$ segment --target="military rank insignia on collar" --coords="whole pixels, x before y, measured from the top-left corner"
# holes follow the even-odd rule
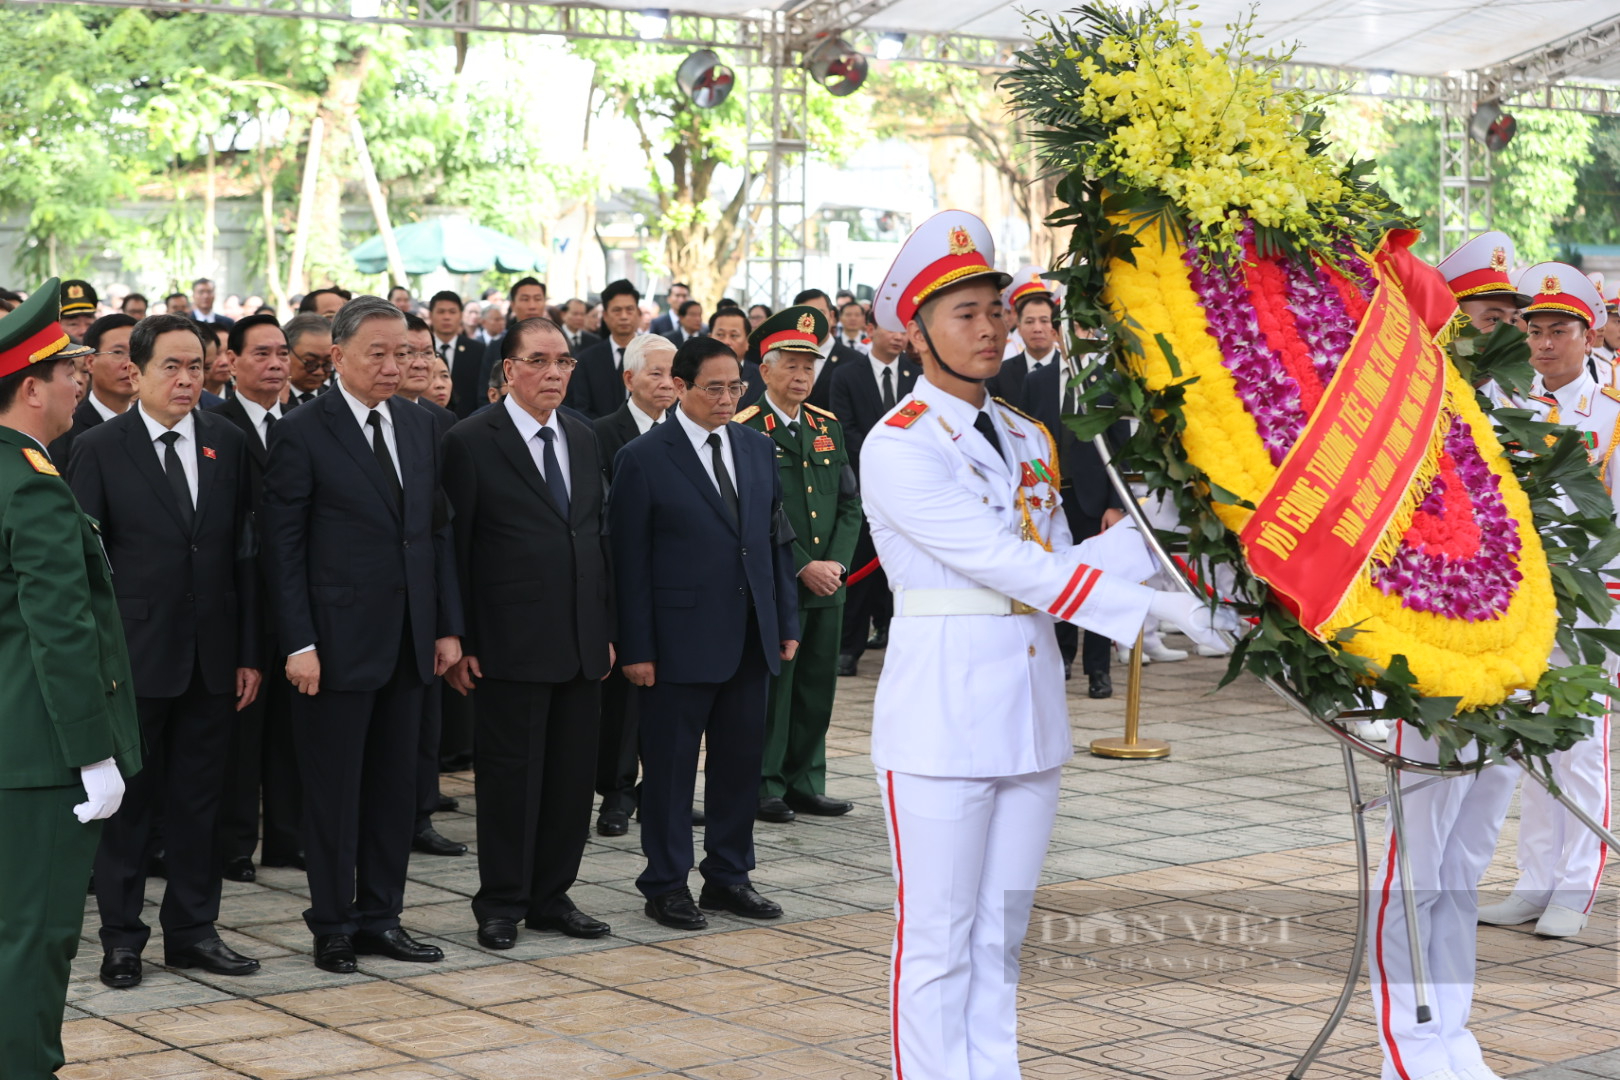
[[[23,456],[34,470],[39,473],[52,476],[60,476],[59,471],[45,454],[31,447],[22,449]]]
[[[764,416],[763,423],[766,433],[774,432],[776,422],[774,413],[768,413]]]

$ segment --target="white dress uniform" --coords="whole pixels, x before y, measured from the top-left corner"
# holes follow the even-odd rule
[[[1061,766],[1072,754],[1061,661],[1053,629],[1059,617],[1114,638],[1135,638],[1155,593],[1139,583],[1156,569],[1138,533],[1124,524],[1074,547],[1059,507],[1056,454],[1047,432],[1034,421],[988,398],[981,410],[924,379],[866,438],[861,457],[863,505],[894,595],[894,618],[874,708],[872,751],[890,837],[897,891],[891,991],[894,1076],[922,1080],[1016,1080],[1019,1074],[1016,1028],[1017,962],[1057,805]],[[900,330],[927,296],[969,277],[987,276],[994,251],[988,231],[973,215],[948,210],[921,226],[903,248],[873,307],[879,326]],[[1000,453],[976,425],[983,415],[993,427]]]

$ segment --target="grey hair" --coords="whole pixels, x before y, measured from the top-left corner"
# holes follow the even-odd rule
[[[311,333],[318,333],[324,336],[331,334],[333,323],[323,316],[313,313],[302,313],[295,316],[283,325],[282,329],[290,348],[296,348],[302,337]]]
[[[640,373],[652,358],[654,353],[665,353],[672,358],[677,350],[673,343],[660,335],[648,333],[635,336],[625,349],[623,357],[623,370],[635,374]]]
[[[359,295],[345,303],[337,312],[330,325],[333,345],[343,345],[357,334],[363,323],[368,320],[386,318],[405,323],[405,314],[384,298],[371,295]]]

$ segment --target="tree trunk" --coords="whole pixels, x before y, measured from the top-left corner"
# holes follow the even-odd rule
[[[370,48],[361,48],[349,58],[335,65],[319,102],[318,115],[325,121],[320,166],[311,213],[306,278],[312,288],[353,278],[357,271],[346,261],[342,216],[342,202],[345,190],[356,175],[354,148],[350,133],[352,118],[357,115],[360,91],[368,72],[372,56]]]
[[[273,177],[268,167],[268,153],[263,135],[265,123],[262,113],[257,115],[260,137],[255,156],[261,195],[261,211],[265,240],[265,271],[267,282],[267,301],[279,310],[285,307],[285,293],[280,267],[274,206]]]

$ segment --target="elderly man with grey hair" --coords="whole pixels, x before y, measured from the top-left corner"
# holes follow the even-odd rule
[[[354,972],[357,953],[425,963],[443,959],[439,947],[414,941],[399,924],[414,822],[415,758],[424,688],[459,659],[462,616],[446,505],[440,487],[441,459],[431,414],[395,397],[410,350],[404,314],[381,297],[358,296],[344,306],[333,319],[331,355],[338,387],[286,415],[273,429],[263,503],[263,541],[288,679],[296,690],[290,715],[304,793],[304,830],[311,905],[303,916],[313,935],[316,966],[338,973]]]

